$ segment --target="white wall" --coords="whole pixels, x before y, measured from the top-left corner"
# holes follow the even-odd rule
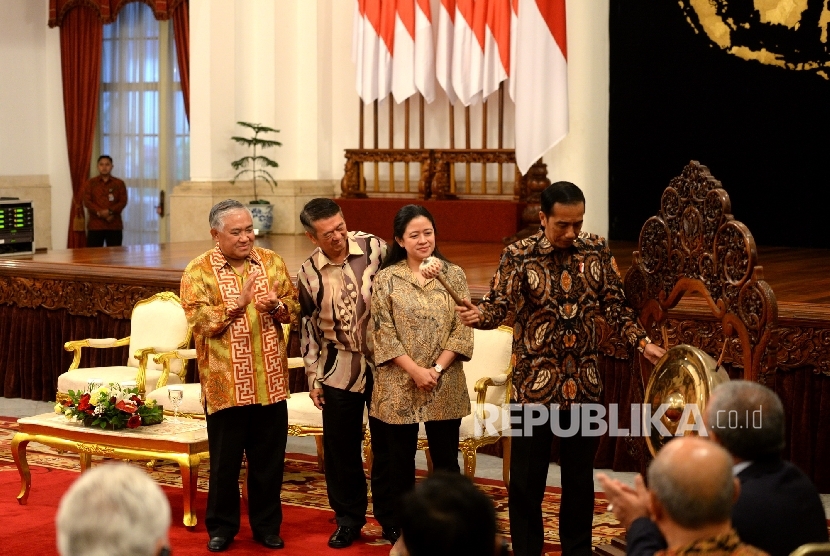
[[[281,164],[274,174],[278,180],[339,180],[343,171],[343,149],[358,147],[358,103],[351,52],[352,1],[348,0],[202,0],[191,3],[191,180],[196,182],[228,180],[233,174],[229,163],[242,152],[228,139],[242,130],[234,122],[250,119],[277,127],[284,146],[270,153]],[[52,247],[63,248],[66,244],[71,188],[65,144],[60,69],[59,30],[47,28],[48,0],[3,0],[4,17],[0,19],[0,175],[47,175],[52,188]],[[571,180],[583,188],[588,199],[586,230],[608,234],[608,18],[609,0],[567,0],[570,109],[570,134],[544,157],[551,180]],[[426,138],[428,145],[447,146],[446,100],[440,93],[426,115],[435,121]],[[381,128],[381,147],[386,146],[385,130]],[[395,145],[402,146],[400,124]],[[401,122],[402,107],[396,107],[396,116]],[[509,129],[505,140],[512,145]]]
[[[63,118],[58,29],[47,28],[48,0],[3,0],[3,16],[0,20],[0,180],[7,176],[7,183],[26,183],[32,180],[10,179],[11,176],[47,177],[46,187],[51,183],[51,238],[37,238],[37,245],[65,248],[71,192]],[[28,193],[24,188],[17,192],[4,189],[4,194],[18,194],[22,197]],[[36,206],[36,223],[47,218],[47,214],[39,214]],[[46,203],[40,202],[40,208],[44,208]]]
[[[319,0],[315,2],[278,1],[263,7],[260,0],[207,0],[191,6],[192,181],[221,181],[233,176],[229,163],[243,152],[229,142],[229,137],[240,129],[234,125],[237,120],[249,119],[278,127],[284,147],[271,152],[281,165],[274,175],[283,180],[338,180],[343,174],[343,149],[358,147],[359,102],[355,89],[355,70],[351,58],[351,31],[354,3],[347,0]],[[571,0],[567,1],[569,70],[570,134],[544,157],[551,180],[571,180],[584,189],[587,199],[586,229],[606,236],[608,229],[608,85],[609,53],[608,20],[609,0]],[[427,107],[426,146],[449,147],[449,133],[446,98],[440,92],[435,102]],[[395,105],[395,147],[403,147],[403,106]],[[381,103],[380,148],[389,147],[385,119],[391,98]],[[512,110],[507,100],[505,146],[513,146]],[[463,111],[456,109],[456,146],[461,147]],[[495,146],[496,127],[491,124],[489,146]],[[261,52],[273,45],[275,56]],[[474,128],[471,133],[477,142],[481,132]],[[366,147],[372,146],[370,135],[365,136]],[[413,124],[412,147],[417,135]],[[435,14],[440,0],[433,0]],[[231,30],[226,22],[234,22]]]

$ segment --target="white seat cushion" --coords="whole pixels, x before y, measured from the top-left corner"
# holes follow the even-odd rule
[[[287,400],[288,416],[289,425],[294,425],[304,427],[315,427],[322,428],[323,424],[322,417],[322,411],[316,408],[313,403],[307,392],[298,392],[291,395],[291,397]]]
[[[462,418],[459,433],[459,439],[462,440],[470,438],[479,438],[489,436],[486,431],[484,422],[480,426],[481,432],[480,436],[475,434],[475,413],[476,405],[474,402],[472,405],[473,413]],[[492,408],[496,413],[491,423],[494,430],[501,432],[509,425],[509,415],[504,421],[502,413],[498,408],[493,406]],[[418,438],[425,441],[427,438],[424,423],[419,423],[419,431]]]
[[[135,382],[138,368],[130,366],[112,366],[110,367],[80,368],[58,375],[58,392],[66,393],[70,390],[79,391],[86,391],[90,379],[101,379],[102,385],[113,383]],[[153,390],[161,376],[162,371],[147,369],[146,374],[146,390]],[[181,382],[179,376],[171,373],[168,382],[173,385]]]
[[[179,413],[189,415],[204,415],[204,410],[200,400],[201,392],[201,387],[199,383],[189,383],[176,386],[183,390],[183,395],[182,402],[179,408]],[[153,400],[164,407],[166,411],[172,412],[173,409],[168,397],[168,386],[164,386],[147,394],[146,399]]]
[[[304,427],[312,427],[323,428],[322,411],[316,408],[313,403],[307,392],[296,392],[287,400],[288,416],[289,425],[294,425]],[[363,423],[365,426],[368,422],[368,410],[364,408]]]

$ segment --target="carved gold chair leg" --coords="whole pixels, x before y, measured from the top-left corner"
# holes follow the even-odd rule
[[[502,436],[503,460],[503,481],[506,489],[509,489],[510,470],[511,458],[512,438],[508,436]]]
[[[316,450],[317,454],[317,459],[318,469],[320,473],[325,473],[324,452],[323,435],[315,435]]]
[[[371,478],[372,467],[373,463],[373,454],[371,446],[371,434],[368,426],[364,426],[363,454],[367,470],[367,477]]]
[[[476,448],[469,446],[461,446],[459,447],[463,457],[464,469],[464,474],[472,480],[475,476],[476,464]]]

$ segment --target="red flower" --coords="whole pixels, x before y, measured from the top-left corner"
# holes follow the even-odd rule
[[[115,404],[116,402],[116,397],[114,396],[112,396],[109,401],[110,404]]]
[[[89,402],[91,397],[90,393],[84,393],[80,399],[78,405],[78,411],[87,411],[91,406]]]
[[[137,406],[145,405],[144,404],[144,403],[138,395],[133,394],[130,398],[130,401],[134,402]]]
[[[133,414],[129,419],[127,423],[127,427],[131,429],[132,429],[136,428],[140,426],[142,421],[140,415],[136,414]]]
[[[134,403],[121,400],[116,403],[115,406],[118,409],[124,412],[131,414],[135,413],[137,411],[137,407]]]

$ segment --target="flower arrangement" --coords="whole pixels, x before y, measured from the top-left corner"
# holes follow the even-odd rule
[[[68,399],[55,405],[55,413],[64,414],[68,420],[82,421],[85,426],[98,426],[103,429],[108,428],[115,430],[158,424],[163,421],[163,408],[157,405],[152,400],[145,403],[138,395],[138,389],[123,386],[117,383],[111,383],[107,386],[92,386],[86,391],[68,391]]]

